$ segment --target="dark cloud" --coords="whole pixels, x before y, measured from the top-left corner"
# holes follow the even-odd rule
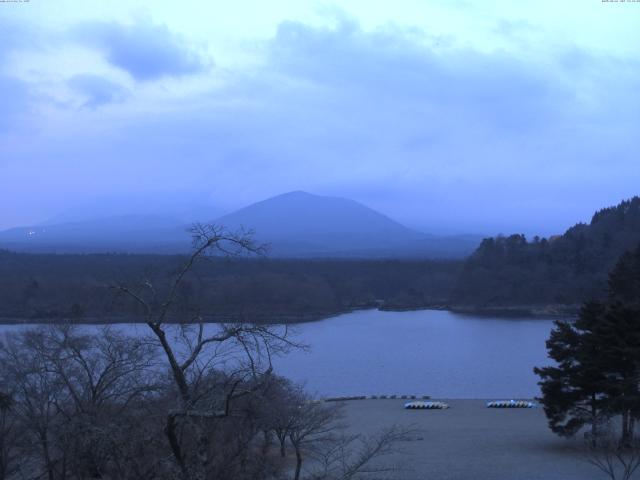
[[[120,85],[105,78],[97,75],[87,74],[80,74],[72,77],[68,82],[70,87],[84,98],[83,106],[93,109],[105,104],[122,102],[129,94],[128,90]]]
[[[142,81],[153,80],[167,76],[181,76],[201,72],[207,68],[207,64],[203,60],[182,37],[173,33],[164,25],[157,25],[146,21],[125,25],[116,23],[96,22],[85,23],[79,26],[76,31],[80,40],[103,51],[107,60],[113,65],[126,71],[136,79]]]

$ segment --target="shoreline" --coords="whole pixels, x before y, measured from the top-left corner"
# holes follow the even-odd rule
[[[216,314],[204,315],[202,323],[238,323],[249,322],[259,324],[274,324],[291,325],[315,322],[330,319],[342,315],[365,310],[375,310],[383,312],[403,312],[427,310],[446,311],[456,314],[464,315],[502,317],[530,319],[538,318],[543,319],[555,318],[562,319],[576,318],[580,307],[576,305],[509,306],[480,306],[450,305],[438,303],[418,306],[376,305],[358,306],[337,311],[302,314],[278,314],[246,315],[230,314]],[[106,319],[102,317],[89,317],[82,319],[64,317],[58,318],[28,318],[0,317],[0,325],[30,325],[67,323],[83,325],[132,324],[145,324],[136,317],[123,316]],[[169,324],[180,324],[179,320],[165,322]],[[278,322],[269,321],[274,317],[278,317]]]

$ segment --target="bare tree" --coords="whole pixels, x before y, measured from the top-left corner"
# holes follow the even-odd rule
[[[378,479],[380,475],[405,470],[389,461],[388,458],[394,454],[402,454],[398,446],[399,442],[410,441],[418,431],[413,428],[394,425],[370,436],[356,434],[350,435],[344,433],[331,439],[324,447],[315,451],[316,469],[309,477],[314,480],[350,480],[358,478],[364,478],[373,475]]]
[[[288,379],[277,375],[272,375],[264,390],[261,404],[260,413],[262,417],[261,427],[265,438],[265,448],[268,448],[269,436],[273,433],[278,440],[280,457],[285,458],[287,454],[286,446],[288,437],[295,425],[299,409],[304,403],[306,398],[300,386],[296,385]]]
[[[372,474],[378,475],[396,470],[396,466],[381,462],[382,458],[397,452],[396,447],[398,442],[408,440],[416,430],[412,428],[392,426],[370,436],[347,433],[348,428],[344,421],[344,403],[327,403],[312,399],[298,386],[289,395],[289,409],[284,412],[293,412],[287,424],[288,437],[295,453],[296,460],[293,478],[299,480],[303,477],[303,463],[307,457],[310,463],[306,478],[317,480],[348,480]]]
[[[141,423],[139,407],[157,394],[157,386],[150,375],[154,354],[149,345],[105,327],[96,335],[83,334],[75,327],[61,325],[41,328],[6,336],[0,354],[0,372],[3,384],[10,386],[13,401],[11,406],[12,420],[25,437],[23,442],[12,441],[13,449],[18,448],[34,478],[40,476],[39,469],[50,480],[61,478],[102,478],[122,462],[121,453],[139,437],[125,436],[120,432]],[[134,423],[131,418],[133,411],[138,417]]]
[[[20,433],[13,410],[15,403],[11,395],[0,391],[0,480],[4,480],[10,478],[20,469],[19,454],[17,446],[20,437]]]
[[[34,337],[33,332],[24,332],[20,334],[7,335],[0,350],[0,364],[2,368],[2,383],[10,387],[10,394],[14,401],[13,412],[33,448],[21,453],[32,458],[28,462],[30,470],[50,480],[54,480],[58,477],[57,472],[63,456],[61,450],[52,439],[60,424],[57,414],[56,405],[63,403],[65,394],[61,384],[49,370],[41,352],[31,348]]]
[[[205,324],[194,299],[182,294],[187,275],[203,271],[193,268],[213,252],[225,255],[262,252],[243,234],[229,235],[217,227],[198,226],[194,227],[194,251],[172,277],[143,278],[139,283],[115,285],[116,290],[135,304],[150,332],[148,336],[126,336],[119,327],[90,328],[64,325],[31,329],[5,336],[0,353],[0,480],[17,472],[23,477],[72,480],[124,478],[138,480],[210,479],[223,480],[271,480],[290,473],[298,480],[302,477],[303,461],[309,478],[349,479],[365,473],[385,471],[375,460],[387,454],[403,432],[394,430],[371,437],[346,434],[340,421],[340,406],[312,401],[302,388],[273,373],[272,358],[299,346],[291,340],[286,326],[277,327],[247,323]],[[269,454],[270,435],[278,436],[282,457]],[[288,464],[287,445],[296,455],[295,469]]]
[[[317,448],[318,445],[333,441],[333,434],[342,426],[337,423],[341,416],[342,404],[336,404],[328,405],[323,402],[314,402],[307,398],[302,394],[299,401],[295,405],[295,411],[289,427],[289,439],[295,452],[296,460],[294,479],[299,480],[301,474],[304,452],[313,448]]]
[[[166,416],[165,433],[176,463],[184,479],[203,479],[210,468],[213,448],[207,432],[215,422],[230,415],[232,401],[257,391],[272,372],[271,357],[286,351],[294,345],[289,338],[287,328],[244,323],[212,325],[205,330],[203,318],[196,308],[192,308],[189,318],[177,318],[177,298],[186,278],[197,263],[212,254],[231,256],[250,254],[261,255],[265,249],[253,242],[251,232],[230,233],[218,226],[197,224],[191,229],[193,240],[193,251],[184,264],[166,285],[157,285],[149,279],[144,279],[135,286],[120,284],[113,288],[132,299],[141,308],[143,319],[160,345],[177,391],[178,403]],[[225,385],[202,381],[214,367],[227,370]],[[187,445],[179,432],[189,428],[191,438],[196,438],[195,445]],[[173,327],[167,323],[177,321],[178,325]]]
[[[622,442],[609,423],[600,427],[600,433],[597,438],[587,438],[587,449],[585,455],[586,461],[595,467],[606,475],[612,480],[627,480],[631,479],[640,466],[640,440],[634,437],[626,439]]]

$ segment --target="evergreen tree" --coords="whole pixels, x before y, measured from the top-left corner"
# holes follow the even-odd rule
[[[597,437],[597,428],[602,419],[606,417],[607,402],[605,389],[606,379],[601,367],[597,362],[599,345],[592,332],[604,314],[604,305],[594,302],[587,302],[582,308],[579,319],[575,322],[556,321],[549,339],[546,343],[549,356],[558,365],[552,367],[534,368],[534,372],[541,377],[540,384],[543,396],[541,400],[552,431],[562,436],[572,436],[585,425],[590,425],[593,442]]]
[[[597,425],[602,420],[619,414],[622,421],[621,444],[629,444],[633,437],[635,420],[640,418],[640,247],[634,251],[623,255],[609,275],[609,294],[606,302],[585,302],[576,322],[557,322],[547,343],[548,355],[557,363],[554,367],[535,368],[534,372],[541,377],[542,402],[552,431],[560,435],[572,436],[586,424],[592,424],[593,442],[597,437]]]
[[[466,261],[457,279],[453,294],[453,303],[489,307],[549,305],[564,306],[572,309],[586,298],[606,301],[607,276],[625,250],[635,249],[640,241],[640,197],[635,197],[614,207],[604,209],[596,213],[589,224],[579,223],[570,228],[563,234],[528,242],[523,235],[499,236],[483,240],[477,249]],[[637,292],[639,287],[627,284],[619,287],[623,290],[629,288]],[[629,264],[628,269],[638,268]]]
[[[599,328],[600,340],[602,346],[601,355],[608,381],[607,387],[610,398],[610,409],[622,417],[622,443],[629,444],[633,437],[635,420],[640,418],[640,245],[636,250],[623,254],[609,275],[609,290],[607,312]]]
[[[640,417],[640,321],[638,311],[627,307],[620,303],[614,303],[607,306],[607,311],[596,328],[593,334],[599,346],[597,357],[598,366],[605,375],[605,388],[607,396],[607,408],[611,414],[619,414],[622,421],[621,440],[623,444],[630,444],[633,434],[635,419]]]
[[[622,255],[609,275],[609,303],[619,303],[632,310],[640,311],[640,245],[632,252],[627,252]]]

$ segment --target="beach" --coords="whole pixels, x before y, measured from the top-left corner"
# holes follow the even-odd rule
[[[520,409],[486,409],[486,400],[445,400],[451,408],[444,410],[407,410],[402,407],[407,400],[392,400],[368,399],[343,402],[346,422],[352,432],[370,435],[380,429],[394,425],[414,427],[418,431],[397,446],[400,453],[388,457],[385,462],[398,465],[401,469],[383,477],[387,478],[406,479],[459,480],[474,479],[509,480],[565,480],[606,479],[605,475],[587,462],[583,450],[582,433],[574,439],[562,439],[550,431],[542,408]]]

